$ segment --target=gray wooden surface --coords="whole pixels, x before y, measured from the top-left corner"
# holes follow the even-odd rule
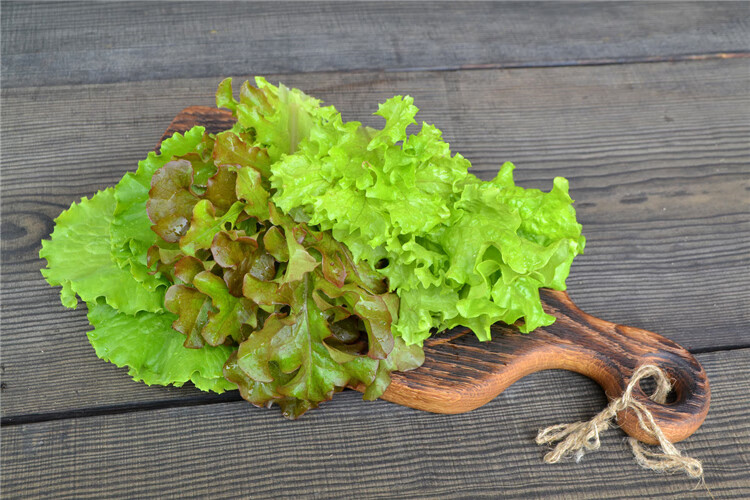
[[[720,4],[715,2],[680,4],[664,2],[635,5],[612,3],[595,7],[561,2],[519,4],[451,2],[373,2],[303,3],[283,2],[267,5],[254,5],[244,2],[158,2],[67,3],[64,7],[47,4],[31,5],[8,3],[2,15],[4,29],[2,69],[4,86],[17,86],[47,84],[108,83],[180,77],[223,77],[229,74],[246,74],[250,67],[255,74],[321,71],[448,69],[480,67],[528,67],[670,59],[677,60],[746,52],[750,47],[747,34],[748,3]]]
[[[457,416],[429,415],[384,402],[366,403],[349,391],[293,424],[238,400],[234,393],[218,396],[187,388],[148,387],[130,381],[125,372],[97,359],[84,334],[88,327],[83,309],[65,310],[39,274],[38,243],[52,231],[52,219],[72,202],[114,183],[152,148],[173,116],[187,105],[209,105],[220,77],[261,74],[300,88],[337,106],[347,118],[375,124],[376,103],[399,92],[414,95],[422,120],[437,124],[454,148],[470,159],[481,176],[489,179],[504,160],[516,162],[519,183],[547,189],[555,175],[567,176],[588,241],[586,254],[575,260],[568,292],[583,310],[605,319],[656,331],[691,349],[708,370],[714,399],[706,424],[680,447],[704,461],[707,485],[716,498],[750,497],[750,287],[750,56],[748,3],[560,4],[336,4],[162,3],[42,4],[3,2],[0,8],[2,27],[1,211],[2,417],[1,491],[4,497],[322,497],[603,497],[708,496],[682,476],[659,475],[638,469],[617,430],[606,433],[602,450],[579,463],[542,464],[543,450],[532,443],[537,427],[593,416],[606,402],[594,383],[569,372],[530,375],[480,410]]]

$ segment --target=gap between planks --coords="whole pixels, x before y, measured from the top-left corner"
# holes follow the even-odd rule
[[[222,394],[208,393],[203,395],[160,401],[152,401],[122,405],[110,405],[99,407],[93,407],[45,413],[36,413],[7,416],[0,418],[0,427],[7,427],[40,423],[77,418],[83,418],[107,415],[112,415],[168,409],[240,402],[242,399],[237,391],[228,391]],[[701,348],[688,350],[693,355],[750,349],[749,345],[721,346],[709,348]]]
[[[429,72],[452,71],[491,70],[516,69],[538,69],[564,67],[579,67],[637,64],[667,63],[750,58],[750,52],[740,51],[724,51],[720,52],[688,54],[678,54],[662,56],[639,56],[612,58],[566,60],[556,61],[491,63],[469,64],[453,66],[419,67],[393,68],[383,68],[379,71],[398,73],[403,72]],[[352,71],[330,70],[321,72],[339,73]],[[358,70],[356,72],[378,71],[379,70]]]
[[[381,73],[446,72],[525,69],[529,70],[538,69],[635,65],[640,64],[667,64],[683,62],[697,62],[719,60],[750,59],[750,52],[740,51],[725,51],[723,52],[685,54],[662,56],[635,56],[631,57],[549,61],[535,62],[531,61],[512,61],[504,63],[482,63],[451,66],[435,66],[394,67],[342,69],[320,69],[296,71],[273,71],[272,75],[282,77],[292,75],[318,74],[323,75]],[[134,82],[129,80],[114,80],[105,82],[89,83],[73,83],[65,82],[37,85],[40,88],[68,87],[82,85],[113,85]],[[163,77],[155,77],[136,81],[162,81],[175,80],[174,75]],[[213,75],[207,74],[202,77],[224,78],[221,74]],[[18,88],[18,86],[11,85],[6,88]]]

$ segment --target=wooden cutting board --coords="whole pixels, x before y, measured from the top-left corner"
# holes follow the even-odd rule
[[[664,369],[674,384],[672,403],[659,404],[649,399],[642,389],[636,388],[634,394],[652,413],[656,422],[670,441],[675,442],[685,439],[698,429],[707,415],[710,401],[710,388],[705,372],[698,362],[688,351],[677,344],[653,332],[612,323],[593,317],[578,309],[565,292],[542,289],[541,296],[545,311],[558,318],[552,326],[537,329],[529,334],[521,334],[512,326],[497,324],[492,327],[492,342],[480,342],[469,329],[455,329],[425,341],[425,362],[418,370],[392,373],[392,382],[382,399],[421,410],[440,413],[462,413],[478,408],[493,399],[513,383],[528,374],[547,369],[564,369],[580,373],[596,381],[611,400],[619,397],[625,389],[633,372],[641,365],[651,363]],[[200,124],[213,133],[228,129],[234,122],[231,113],[214,108],[195,106],[184,109],[175,117],[162,139]],[[640,427],[634,414],[627,410],[618,414],[618,423],[626,433],[647,443],[656,443]]]

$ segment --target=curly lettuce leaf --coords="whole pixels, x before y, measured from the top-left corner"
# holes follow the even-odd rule
[[[278,160],[282,155],[294,153],[301,138],[307,137],[313,124],[311,114],[320,109],[320,100],[311,97],[296,89],[290,89],[281,84],[277,87],[270,84],[262,77],[255,77],[256,88],[245,82],[240,89],[240,98],[237,102],[232,95],[231,77],[220,83],[216,96],[217,107],[224,107],[233,111],[238,120],[237,128],[253,130],[249,137],[254,138],[256,145],[266,150],[272,162]]]
[[[406,371],[419,367],[424,361],[424,353],[419,346],[406,346],[400,338],[394,340],[387,328],[391,320],[388,307],[372,307],[372,301],[384,300],[381,296],[372,296],[355,287],[349,287],[338,296],[348,295],[347,300],[340,302],[329,297],[331,286],[320,273],[307,273],[297,287],[287,287],[281,292],[289,309],[289,313],[276,313],[268,317],[263,327],[244,341],[225,367],[227,377],[237,383],[245,399],[258,406],[277,402],[285,415],[294,417],[328,399],[347,385],[361,385],[365,399],[375,399],[382,395],[390,382],[390,372],[394,370]],[[372,341],[374,335],[371,329],[382,328],[390,341],[386,351]],[[367,341],[363,341],[360,321],[366,324]],[[369,348],[369,356],[363,355]],[[304,401],[302,406],[295,401]]]
[[[164,289],[149,290],[136,280],[128,270],[120,268],[112,259],[110,252],[109,229],[115,205],[113,189],[109,189],[73,205],[56,219],[56,226],[50,241],[43,241],[40,256],[48,260],[48,267],[41,272],[52,286],[62,285],[61,297],[64,305],[74,308],[77,304],[76,294],[89,305],[89,322],[96,328],[87,334],[99,357],[115,364],[119,367],[128,366],[130,375],[136,380],[151,384],[180,386],[191,380],[199,389],[220,392],[236,388],[223,378],[222,366],[234,349],[226,347],[191,350],[183,347],[184,338],[169,327],[175,316],[163,312]]]
[[[136,381],[141,381],[149,385],[171,385],[180,386],[189,381],[203,391],[221,392],[236,389],[235,385],[223,378],[223,365],[236,348],[227,346],[211,347],[207,346],[200,349],[188,349],[183,346],[184,337],[172,329],[171,324],[177,318],[169,313],[159,313],[141,312],[135,315],[126,314],[118,311],[107,305],[91,302],[89,306],[88,319],[95,329],[87,333],[90,342],[99,357],[120,367],[129,367],[128,374]]]
[[[257,331],[241,344],[238,351],[238,362],[241,369],[254,380],[265,383],[273,382],[275,378],[269,365],[273,363],[284,373],[295,375],[282,385],[278,383],[275,389],[280,395],[314,402],[318,402],[330,399],[337,388],[345,387],[354,375],[345,363],[338,363],[330,353],[324,339],[333,335],[324,312],[320,310],[313,299],[311,277],[304,278],[305,284],[294,288],[291,302],[289,315],[274,314],[267,319],[262,329]],[[372,376],[377,362],[370,359]]]
[[[236,134],[231,131],[225,131],[216,135],[213,151],[213,159],[216,165],[234,165],[249,166],[261,173],[266,178],[270,176],[270,159],[266,149],[253,145],[253,139],[247,134]]]
[[[328,399],[336,392],[349,385],[361,385],[368,400],[379,397],[388,385],[391,371],[395,369],[406,370],[420,366],[424,359],[422,350],[417,345],[410,349],[393,338],[391,327],[398,310],[398,299],[394,294],[382,293],[384,286],[365,269],[355,264],[345,247],[336,241],[326,232],[319,232],[278,212],[273,205],[269,205],[272,225],[258,241],[268,242],[270,255],[278,256],[278,275],[273,280],[249,273],[245,275],[243,295],[260,306],[274,306],[263,325],[240,344],[237,353],[226,364],[225,373],[228,378],[237,383],[245,399],[258,406],[277,402],[286,416],[294,417]]]
[[[195,276],[192,283],[198,291],[212,299],[213,310],[209,312],[202,333],[208,345],[215,346],[224,344],[229,336],[237,342],[241,342],[245,337],[242,332],[242,326],[246,325],[253,328],[257,326],[257,320],[256,315],[257,305],[243,297],[237,297],[231,294],[224,280],[220,277],[208,271],[204,271]]]
[[[112,260],[109,228],[112,221],[115,204],[114,189],[108,188],[89,199],[83,198],[79,204],[74,204],[55,219],[55,227],[50,240],[43,240],[40,257],[47,260],[47,268],[40,271],[51,286],[62,286],[61,301],[66,307],[75,308],[77,304],[76,294],[85,302],[94,302],[101,297],[112,307],[127,314],[134,314],[139,311],[159,312],[163,310],[164,290],[150,291],[135,279],[128,270],[121,268]]]
[[[216,234],[228,224],[234,225],[243,210],[242,204],[236,201],[222,216],[217,216],[217,211],[213,204],[207,199],[202,199],[194,206],[192,218],[186,232],[180,239],[180,248],[185,255],[194,256],[197,251],[209,249]]]

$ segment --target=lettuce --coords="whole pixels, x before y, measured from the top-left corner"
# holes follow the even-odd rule
[[[349,385],[363,390],[365,400],[380,397],[390,382],[390,372],[415,369],[425,361],[421,345],[432,333],[461,325],[472,329],[480,340],[489,340],[493,322],[515,323],[525,333],[555,320],[542,309],[538,288],[563,289],[573,259],[585,246],[564,178],[556,178],[549,193],[514,185],[512,163],[504,164],[493,181],[485,182],[470,174],[471,162],[452,151],[435,126],[423,123],[417,133],[408,134],[418,110],[410,96],[396,96],[379,105],[376,115],[386,120],[381,130],[343,121],[336,109],[298,91],[257,78],[255,87],[245,82],[235,100],[230,78],[220,83],[215,102],[233,111],[236,125],[214,136],[200,126],[167,139],[116,185],[72,206],[56,219],[56,228],[39,253],[48,263],[42,273],[51,285],[61,286],[61,302],[75,308],[79,298],[87,303],[92,331],[87,335],[98,356],[128,370],[131,377],[147,384],[180,385],[190,381],[199,389],[220,392],[237,387],[244,399],[258,406],[280,405],[284,416],[295,418]]]
[[[490,326],[496,322],[517,323],[524,333],[555,321],[542,310],[538,288],[563,289],[573,258],[584,250],[585,240],[576,219],[566,179],[556,178],[549,193],[515,186],[512,174],[514,166],[506,162],[494,180],[486,183],[469,173],[470,163],[459,154],[453,155],[437,127],[423,123],[418,134],[406,134],[418,110],[410,97],[397,96],[380,105],[376,114],[386,120],[382,130],[369,129],[356,122],[345,123],[333,107],[320,107],[320,102],[283,86],[276,87],[257,77],[255,88],[246,82],[241,89],[239,102],[231,99],[231,82],[227,80],[221,85],[217,103],[233,109],[238,119],[235,130],[256,138],[257,145],[284,144],[272,154],[271,179],[274,203],[286,212],[329,231],[349,248],[356,260],[363,260],[385,277],[401,300],[398,320],[392,330],[408,344],[421,344],[433,332],[461,325],[471,328],[481,340],[490,340]]]
[[[164,141],[160,153],[150,153],[135,173],[126,174],[119,184],[71,207],[59,217],[50,241],[44,241],[41,256],[49,261],[43,272],[50,284],[64,286],[60,296],[66,306],[76,306],[76,294],[89,305],[89,321],[95,328],[87,335],[98,356],[128,369],[132,377],[148,384],[181,385],[190,380],[199,389],[221,392],[236,387],[249,402],[263,407],[277,402],[285,415],[293,419],[348,386],[362,386],[367,400],[379,397],[388,386],[391,371],[417,368],[424,360],[422,349],[395,340],[390,328],[398,310],[398,296],[388,292],[381,276],[356,262],[347,248],[328,233],[280,212],[270,199],[270,152],[253,144],[251,135],[226,131],[214,137],[198,127]]]
[[[266,155],[252,151],[257,148],[229,130],[207,140],[215,166],[214,175],[201,182],[198,166],[181,158],[165,163],[153,173],[146,209],[157,237],[148,262],[174,283],[166,292],[165,305],[176,316],[171,327],[185,335],[184,346],[195,349],[233,345],[232,354],[224,368],[226,378],[238,385],[244,398],[259,407],[277,403],[285,415],[295,418],[349,385],[362,385],[367,399],[379,397],[388,385],[390,370],[415,368],[423,362],[422,349],[395,341],[390,327],[398,309],[398,296],[387,292],[381,276],[356,263],[344,245],[334,240],[329,232],[321,231],[280,212],[270,200],[269,183],[256,164],[266,165]],[[231,144],[231,148],[215,146]],[[240,160],[243,165],[229,163]]]

